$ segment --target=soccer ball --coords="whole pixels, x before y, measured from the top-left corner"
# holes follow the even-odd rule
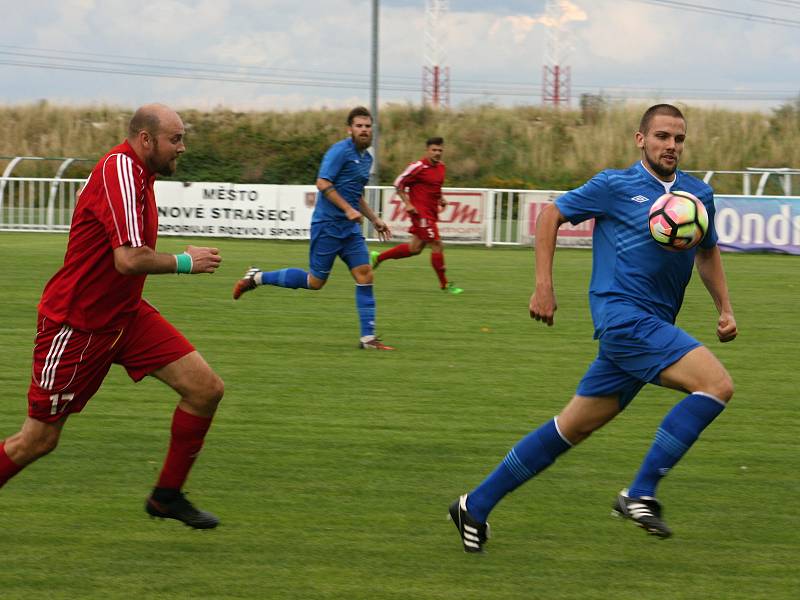
[[[672,251],[683,251],[694,247],[701,242],[708,230],[708,214],[705,207],[701,201],[691,193],[683,191],[674,191],[663,195],[654,202],[649,213],[649,228],[654,241],[666,249]]]

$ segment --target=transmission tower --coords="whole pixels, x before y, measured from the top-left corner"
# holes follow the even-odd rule
[[[571,78],[570,67],[564,64],[565,59],[569,49],[568,34],[561,21],[561,11],[558,0],[548,0],[545,9],[545,23],[547,27],[547,33],[545,61],[542,74],[542,101],[545,106],[549,105],[558,108],[562,106],[569,107],[571,92]]]
[[[423,93],[423,104],[437,108],[450,106],[450,78],[449,67],[445,65],[444,39],[445,35],[444,18],[449,8],[449,0],[426,0],[425,23],[424,31],[425,49],[422,83]]]

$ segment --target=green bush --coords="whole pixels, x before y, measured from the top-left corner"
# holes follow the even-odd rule
[[[623,106],[597,98],[586,98],[578,110],[553,110],[535,106],[503,108],[483,104],[454,110],[438,110],[406,104],[390,104],[379,111],[379,181],[387,185],[411,161],[423,156],[425,139],[436,134],[445,137],[445,161],[448,166],[448,186],[564,188],[575,187],[602,168],[622,168],[639,158],[633,142],[633,135],[645,106]],[[315,180],[319,163],[328,145],[346,136],[345,110],[314,110],[291,112],[239,112],[223,109],[206,112],[191,110],[179,110],[187,126],[187,151],[180,162],[176,178],[188,181],[221,181],[282,184],[310,184]],[[740,170],[750,167],[800,167],[800,97],[769,114],[683,106],[688,122],[688,137],[682,167],[686,169]],[[123,138],[132,110],[109,107],[58,107],[42,102],[33,105],[0,107],[0,156],[30,155],[95,159]],[[23,163],[14,173],[18,175],[52,176],[58,163],[50,161],[43,163]],[[66,176],[83,177],[91,167],[92,162],[73,164]]]

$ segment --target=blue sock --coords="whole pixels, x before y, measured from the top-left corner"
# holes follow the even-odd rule
[[[665,417],[656,433],[654,441],[628,491],[628,497],[655,496],[655,489],[659,482],[680,459],[697,439],[702,431],[721,413],[725,406],[723,402],[702,393],[695,393],[689,395],[673,407]]]
[[[355,289],[355,295],[357,311],[359,316],[361,337],[374,335],[376,314],[376,305],[374,297],[372,284],[356,284]]]
[[[265,284],[294,289],[301,288],[308,289],[308,273],[302,269],[294,268],[287,268],[282,270],[267,272],[262,272],[261,277],[261,283]]]
[[[471,516],[481,522],[485,522],[492,509],[503,497],[537,474],[541,472],[554,462],[556,458],[570,448],[571,444],[559,434],[555,417],[527,435],[516,444],[496,468],[477,488],[467,495],[467,509]]]

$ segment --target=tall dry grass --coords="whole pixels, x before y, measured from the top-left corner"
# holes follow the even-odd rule
[[[436,134],[445,137],[449,185],[460,186],[564,188],[576,186],[601,169],[624,167],[639,158],[632,137],[645,106],[604,106],[592,111],[556,111],[539,107],[502,108],[491,106],[472,106],[456,110],[438,110],[410,105],[387,105],[379,113],[380,181],[389,184],[408,162],[422,155],[426,138]],[[320,159],[328,146],[345,135],[346,110],[319,110],[300,112],[242,112],[220,109],[209,112],[180,111],[187,126],[187,152],[181,161],[178,175],[180,179],[277,183],[307,183],[314,180]],[[688,122],[688,136],[682,167],[686,169],[740,170],[749,167],[800,167],[800,100],[769,114],[683,106]],[[78,108],[61,107],[42,102],[33,105],[0,107],[0,155],[67,156],[95,159],[123,138],[132,110],[107,106]],[[29,163],[18,174],[52,175],[54,165]],[[69,173],[83,177],[87,164],[73,166]]]

